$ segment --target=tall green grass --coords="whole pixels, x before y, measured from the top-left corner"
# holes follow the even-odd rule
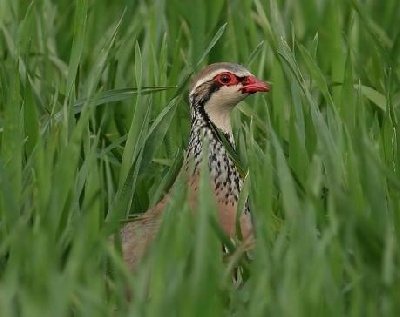
[[[0,316],[397,316],[400,312],[399,242],[400,234],[400,158],[399,130],[400,108],[399,27],[400,5],[397,0],[377,1],[338,0],[268,1],[172,1],[40,0],[31,2],[3,0],[0,6]],[[272,90],[269,94],[249,97],[232,115],[239,156],[249,171],[247,184],[257,237],[251,261],[236,254],[223,262],[218,231],[213,223],[207,185],[202,187],[198,214],[194,218],[189,211],[184,183],[178,179],[156,243],[135,274],[130,273],[107,238],[129,214],[140,213],[155,203],[172,184],[181,164],[188,137],[190,120],[187,93],[188,77],[202,66],[215,61],[234,61],[248,66],[254,74],[271,82]],[[240,286],[232,281],[231,267],[240,260],[246,273]],[[133,288],[132,302],[124,300],[127,282]]]

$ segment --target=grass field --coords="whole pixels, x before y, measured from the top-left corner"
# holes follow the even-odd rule
[[[0,316],[251,316],[400,316],[400,130],[400,1],[325,0],[183,1],[39,0],[35,1],[1,0],[0,8]],[[197,219],[190,216],[184,188],[179,179],[156,245],[134,276],[129,273],[116,250],[108,244],[107,237],[118,228],[118,220],[154,205],[172,183],[182,161],[190,125],[187,92],[188,77],[202,66],[215,61],[232,61],[248,66],[255,75],[271,83],[272,91],[268,94],[249,97],[233,112],[234,132],[241,161],[250,170],[247,185],[258,240],[251,261],[236,254],[225,263],[221,258],[221,245],[217,231],[209,221],[211,208],[206,187],[200,194],[202,198]],[[243,281],[239,287],[231,281],[231,268],[238,260],[244,268]],[[134,288],[133,301],[125,302],[124,289],[127,282]]]

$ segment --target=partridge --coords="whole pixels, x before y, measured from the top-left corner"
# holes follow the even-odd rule
[[[191,127],[189,144],[182,172],[189,173],[188,178],[190,193],[190,202],[193,208],[196,203],[199,176],[202,159],[208,158],[208,163],[212,187],[217,208],[217,218],[221,227],[229,237],[236,236],[236,215],[239,195],[243,181],[227,146],[234,149],[235,145],[231,127],[230,116],[231,110],[242,100],[249,95],[259,92],[267,92],[270,88],[267,84],[258,79],[242,66],[232,63],[223,62],[209,65],[200,71],[193,79],[189,89],[189,96],[191,115]],[[123,257],[129,268],[133,270],[137,263],[156,236],[161,222],[162,214],[168,203],[168,193],[160,202],[133,221],[125,224],[120,231]],[[246,239],[252,236],[252,225],[247,202],[239,220],[242,237]],[[207,143],[207,148],[203,147]]]

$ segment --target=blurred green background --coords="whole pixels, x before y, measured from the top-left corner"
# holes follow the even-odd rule
[[[40,0],[34,1],[0,0],[0,316],[385,316],[398,316],[400,312],[399,256],[400,194],[399,131],[400,107],[399,29],[400,2],[396,0],[208,1],[181,1]],[[257,76],[269,82],[273,88],[269,94],[248,97],[232,114],[238,153],[249,172],[248,191],[258,240],[251,261],[237,253],[222,262],[218,232],[209,221],[210,202],[203,198],[195,221],[189,216],[184,187],[179,179],[160,234],[153,249],[134,275],[128,272],[116,250],[106,240],[126,215],[142,212],[155,203],[171,185],[182,161],[190,126],[187,88],[190,76],[204,65],[218,61],[230,61],[245,65]],[[238,285],[232,281],[231,270],[239,261],[244,268],[243,281]],[[124,294],[126,282],[133,287],[133,300],[127,303]]]

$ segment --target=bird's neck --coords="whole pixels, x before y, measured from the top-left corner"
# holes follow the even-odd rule
[[[229,119],[225,120],[226,125],[222,128],[219,127],[218,122],[213,121],[208,113],[202,108],[193,109],[194,107],[192,109],[192,117],[191,128],[188,152],[188,155],[195,159],[195,162],[200,162],[204,154],[204,150],[208,150],[209,161],[218,160],[224,160],[224,158],[229,158],[229,156],[221,137],[221,132],[233,150],[235,147],[234,139],[231,128]],[[204,149],[205,143],[208,143],[208,149]]]
[[[216,127],[231,139],[233,139],[230,116],[231,111],[231,107],[224,105],[220,105],[211,98],[204,106],[204,111],[207,117],[212,123]]]
[[[226,201],[230,203],[236,203],[242,185],[242,181],[236,166],[218,133],[215,123],[211,121],[207,113],[205,112],[203,107],[192,107],[192,120],[189,144],[187,155],[187,161],[192,161],[194,164],[194,173],[200,172],[201,162],[204,157],[208,157],[208,165],[210,169],[210,175],[216,189],[223,188]],[[225,133],[221,131],[234,150],[234,139],[231,132]]]

